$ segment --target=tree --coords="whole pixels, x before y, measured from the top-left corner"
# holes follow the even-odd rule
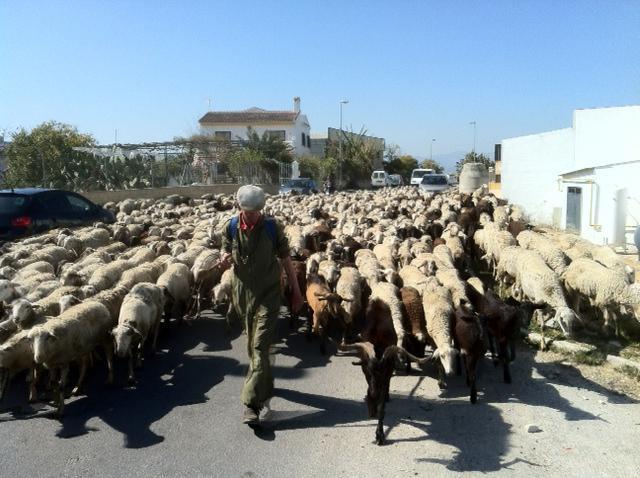
[[[487,169],[495,166],[495,162],[491,160],[483,154],[479,154],[473,151],[466,154],[464,158],[460,160],[456,163],[456,172],[459,176],[462,170],[464,164],[471,162],[476,162],[483,163]]]
[[[432,169],[434,170],[436,174],[441,174],[444,172],[444,168],[437,161],[430,159],[425,159],[421,164],[421,168],[426,169]]]
[[[386,163],[386,171],[390,174],[398,174],[402,176],[406,183],[409,181],[412,171],[418,167],[418,162],[413,156],[409,155],[403,155],[395,158],[390,161]]]
[[[291,147],[281,139],[267,131],[260,135],[253,128],[249,127],[247,129],[247,138],[245,145],[247,149],[260,153],[266,158],[280,162],[290,163],[293,159]]]
[[[341,171],[343,183],[338,187],[356,187],[359,180],[368,179],[372,172],[375,161],[380,159],[384,152],[378,143],[367,138],[366,134],[366,130],[363,129],[358,133],[342,131],[342,165],[338,165],[338,171]],[[340,158],[340,140],[329,140],[327,143],[327,157]]]
[[[95,140],[91,135],[79,133],[77,129],[70,125],[52,121],[48,121],[28,131],[23,128],[16,133],[12,135],[12,141],[7,149],[8,167],[6,178],[7,184],[13,187],[38,186],[51,186],[61,188],[69,185],[77,176],[70,158],[75,158],[75,162],[90,161],[87,157],[83,158],[72,149],[76,147],[90,147],[96,144]],[[97,163],[87,167],[94,173],[94,169],[98,167]]]

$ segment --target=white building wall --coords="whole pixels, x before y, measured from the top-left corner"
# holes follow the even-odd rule
[[[566,215],[567,187],[572,186],[582,188],[581,225],[580,235],[597,244],[605,244],[620,245],[633,243],[633,232],[640,223],[640,187],[638,183],[640,176],[640,160],[632,163],[599,167],[592,170],[586,170],[584,174],[576,173],[565,176],[562,182],[563,207],[562,228],[566,228]]]
[[[640,106],[630,106],[626,107],[619,107],[578,110],[574,111],[573,126],[575,133],[575,165],[574,170],[606,164],[621,163],[640,159]]]
[[[310,135],[310,127],[306,115],[300,114],[294,123],[273,123],[256,125],[223,123],[216,125],[205,125],[200,128],[202,134],[214,135],[216,131],[231,131],[231,140],[247,140],[247,127],[250,126],[260,135],[267,131],[278,130],[285,130],[285,141],[289,143],[293,149],[293,153],[298,156],[303,155],[309,155],[311,150],[308,146],[302,144],[302,134],[304,131],[306,137]]]
[[[532,221],[542,224],[554,224],[558,226],[559,210],[563,205],[563,195],[561,191],[558,176],[562,173],[572,169],[573,160],[574,142],[573,130],[569,128],[538,134],[502,140],[502,195],[512,203],[521,205],[529,215]],[[554,222],[554,209],[556,209],[556,216]]]

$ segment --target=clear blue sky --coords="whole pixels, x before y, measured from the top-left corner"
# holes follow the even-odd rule
[[[640,0],[620,1],[372,1],[58,1],[0,0],[0,127],[10,132],[21,126],[29,128],[50,119],[71,123],[104,143],[112,142],[117,127],[119,142],[166,140],[196,132],[198,118],[207,111],[207,97],[213,98],[213,109],[232,110],[256,106],[268,109],[290,109],[293,96],[299,95],[314,133],[339,124],[339,100],[345,97],[344,124],[358,131],[363,125],[369,133],[399,145],[404,153],[428,157],[430,139],[435,138],[434,157],[471,149],[474,138],[470,121],[477,121],[477,151],[493,154],[493,145],[503,138],[570,126],[572,109],[640,104]]]

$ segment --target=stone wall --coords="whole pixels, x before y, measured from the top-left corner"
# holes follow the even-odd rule
[[[135,199],[144,199],[149,198],[156,199],[175,194],[193,198],[198,198],[205,194],[231,194],[236,192],[240,185],[236,184],[219,184],[215,185],[189,186],[164,187],[160,188],[139,189],[108,191],[92,191],[81,194],[96,203],[101,205],[109,201],[117,202],[128,198]],[[267,194],[278,194],[278,185],[261,185]]]

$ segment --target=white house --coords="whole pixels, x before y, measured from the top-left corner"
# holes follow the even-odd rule
[[[205,114],[199,121],[201,133],[210,135],[231,141],[247,139],[247,128],[250,127],[261,135],[266,132],[283,140],[291,146],[295,155],[309,155],[311,150],[310,126],[306,115],[302,114],[300,108],[300,98],[296,96],[293,100],[293,111],[270,111],[255,107],[239,111],[211,111]]]
[[[620,245],[633,243],[632,235],[640,220],[640,106],[574,110],[572,127],[538,134],[506,139],[501,142],[502,193],[510,202],[522,205],[535,222],[577,231],[584,237],[598,244]]]

